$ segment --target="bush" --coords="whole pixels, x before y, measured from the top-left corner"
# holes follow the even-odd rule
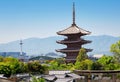
[[[4,74],[4,76],[9,77],[10,77],[11,74],[14,74],[21,73],[27,70],[24,65],[26,65],[22,62],[19,62],[18,59],[10,57],[6,57],[6,59],[5,57],[1,63],[0,61],[0,74]]]
[[[43,67],[38,61],[33,61],[35,62],[29,62],[28,65],[28,71],[31,73],[35,73],[44,74],[47,69],[45,68],[48,67],[44,65]]]

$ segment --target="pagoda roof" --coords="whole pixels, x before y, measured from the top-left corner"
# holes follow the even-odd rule
[[[71,48],[67,48],[63,49],[58,49],[55,51],[64,53],[71,52],[79,52],[80,49],[75,49],[73,48],[69,49]],[[93,50],[91,49],[86,49],[87,52],[91,52]]]
[[[85,30],[79,27],[75,24],[72,24],[71,26],[61,31],[57,32],[58,35],[63,35],[76,34],[80,34],[87,35],[91,33],[91,32]]]
[[[67,49],[58,49],[55,51],[60,52],[64,52],[62,53],[71,52],[79,52],[80,49],[69,49],[65,48]]]
[[[83,43],[81,44],[87,43],[91,43],[91,41],[87,40],[82,40],[80,39],[75,41],[71,41],[67,40],[69,41],[65,40],[63,40],[55,41],[58,43],[62,44],[75,43]]]

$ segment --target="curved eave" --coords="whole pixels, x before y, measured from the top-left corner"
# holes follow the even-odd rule
[[[75,59],[64,59],[67,61],[76,61],[76,57]]]
[[[86,49],[86,52],[90,52],[94,49]]]
[[[60,41],[55,41],[60,44],[64,44],[77,43],[91,43],[93,41],[85,40],[80,40],[74,41],[70,41],[58,40]]]
[[[79,52],[79,48],[78,50],[70,50],[62,49],[58,49],[55,51],[64,53],[71,52]]]
[[[92,33],[88,31],[87,32],[89,33],[76,32],[78,33],[61,33],[61,31],[57,32],[58,35],[62,35],[66,36],[75,34],[84,35],[90,35]]]
[[[69,49],[58,49],[55,51],[64,53],[73,52],[79,52],[80,49],[73,49],[75,50]],[[90,52],[94,49],[86,49],[86,52]]]
[[[91,33],[92,32],[90,32],[79,27],[75,24],[72,24],[71,26],[61,31],[57,32],[58,35],[67,35],[76,34],[87,35]]]

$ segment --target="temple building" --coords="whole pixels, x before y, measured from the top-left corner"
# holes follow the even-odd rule
[[[62,49],[58,49],[55,51],[60,52],[66,54],[66,58],[65,56],[66,60],[66,62],[75,62],[76,60],[76,58],[79,52],[82,47],[82,45],[89,43],[90,43],[92,42],[88,40],[84,40],[82,37],[82,36],[87,35],[88,35],[92,32],[90,32],[78,27],[75,22],[75,6],[73,2],[73,22],[71,26],[61,31],[57,32],[58,35],[62,35],[66,37],[64,40],[56,41],[57,43],[62,44],[67,46],[67,48]],[[93,50],[91,49],[86,49],[85,47],[86,51],[87,52],[89,52]]]

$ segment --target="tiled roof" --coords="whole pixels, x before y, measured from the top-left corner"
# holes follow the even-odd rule
[[[61,35],[68,34],[75,34],[79,33],[84,34],[90,34],[92,32],[90,32],[78,27],[79,26],[73,25],[71,26],[64,30],[63,30],[56,33]]]
[[[91,43],[91,41],[87,40],[80,39],[78,40],[73,40],[75,41],[71,40],[72,41],[68,40],[69,41],[65,40],[61,40],[55,42],[59,43],[64,43],[62,44],[69,43],[84,43],[82,44],[87,43]]]
[[[62,74],[70,73],[72,71],[67,70],[69,71],[65,70],[67,71],[59,71],[61,70],[57,71],[53,70],[54,71],[49,71],[49,75]]]
[[[65,52],[63,53],[70,52],[79,52],[80,49],[70,49],[67,48],[63,49],[58,49],[55,51],[60,52]]]
[[[60,78],[55,81],[56,82],[73,82],[73,78]]]
[[[74,73],[68,73],[67,75],[72,77],[75,78],[80,78],[82,77]]]
[[[42,77],[47,80],[52,81],[57,78],[56,77],[55,75],[47,75]]]
[[[73,48],[66,48],[62,49],[58,49],[55,51],[60,52],[66,53],[69,52],[79,52],[80,48],[77,49]],[[87,53],[88,52],[92,51],[92,49],[86,49]]]

